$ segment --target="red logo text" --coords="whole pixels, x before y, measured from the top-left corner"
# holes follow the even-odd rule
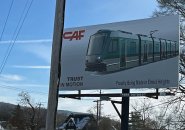
[[[81,38],[85,36],[84,35],[85,30],[78,30],[80,31],[68,32],[64,32],[63,37],[65,39],[69,39],[71,42],[74,38],[76,40],[81,40]]]

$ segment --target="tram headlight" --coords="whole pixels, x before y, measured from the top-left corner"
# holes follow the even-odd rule
[[[97,57],[97,62],[100,62],[98,63],[102,62],[102,60],[100,56]]]

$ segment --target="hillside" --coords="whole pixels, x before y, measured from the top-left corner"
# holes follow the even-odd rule
[[[0,102],[0,121],[7,121],[11,116],[12,112],[16,106],[17,105],[15,105],[8,103]]]
[[[0,102],[0,121],[7,121],[11,116],[14,109],[15,109],[16,105],[8,103]],[[72,111],[62,110],[58,110],[57,114],[60,116],[61,115],[63,115],[67,116],[71,114],[72,113],[74,113]],[[43,108],[41,109],[44,111],[47,109]]]

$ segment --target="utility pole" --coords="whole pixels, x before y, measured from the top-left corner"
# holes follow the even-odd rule
[[[96,101],[92,101],[97,103],[96,106],[96,118],[97,122],[96,120],[97,124],[97,128],[98,126],[99,127],[99,104],[98,100],[94,100]],[[99,129],[99,128],[98,128],[98,129]]]
[[[47,116],[46,121],[46,130],[56,130],[56,118],[58,102],[58,89],[60,80],[61,68],[61,61],[62,43],[62,39],[64,24],[65,5],[65,0],[56,0],[55,20],[54,27],[53,39],[52,50],[51,64],[50,75],[49,93],[48,100]]]
[[[99,122],[101,118],[101,104],[102,106],[101,102],[101,98],[100,96],[99,104]],[[101,89],[100,91],[100,95],[101,95]]]

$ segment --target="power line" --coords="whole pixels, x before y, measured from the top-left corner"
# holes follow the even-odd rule
[[[27,9],[27,12],[26,9],[26,8],[29,2],[29,0],[26,2],[26,3],[20,18],[15,30],[13,36],[12,35],[12,40],[11,40],[7,50],[6,53],[5,58],[4,56],[3,61],[0,68],[0,74],[1,74],[7,62],[8,58],[10,55],[14,45],[16,41],[21,30],[26,18],[27,18],[27,16],[32,5],[33,1],[34,0],[31,0],[31,1]],[[24,12],[26,11],[26,13]],[[21,21],[22,19],[22,23]],[[20,27],[19,25],[20,23]],[[16,33],[17,31],[17,35]],[[24,14],[25,13],[25,16]]]
[[[9,44],[8,49],[7,49],[5,57],[3,58],[3,62],[2,62],[0,70],[0,74],[1,74],[4,68],[4,67],[6,64],[8,58],[14,45],[16,38],[15,36],[18,36],[19,32],[16,30],[20,30],[21,26],[19,26],[21,24],[22,26],[23,22],[25,21],[22,21],[22,25],[21,23],[21,21],[23,17],[29,2],[29,0],[27,0],[26,4],[25,5],[22,13],[17,25],[12,37],[12,39]],[[17,31],[17,35],[16,33]],[[14,38],[14,42],[13,40]]]
[[[10,14],[14,1],[15,0],[12,0],[11,4],[10,5],[10,6],[7,17],[6,18],[3,28],[3,29],[0,36],[0,41],[1,41],[6,27]]]

